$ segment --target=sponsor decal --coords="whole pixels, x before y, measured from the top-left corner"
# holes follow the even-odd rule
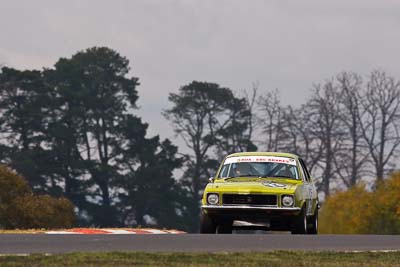
[[[285,157],[267,156],[242,156],[240,157],[231,157],[226,159],[224,163],[225,164],[235,163],[246,162],[263,162],[282,163],[296,166],[296,162],[295,159]]]

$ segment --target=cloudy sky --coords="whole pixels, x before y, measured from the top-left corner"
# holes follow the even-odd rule
[[[13,0],[2,0],[0,4],[0,63],[22,69],[51,67],[59,57],[69,57],[77,51],[94,46],[108,46],[118,51],[131,61],[132,75],[140,77],[139,95],[140,114],[150,125],[150,134],[161,133],[162,137],[173,137],[172,129],[159,113],[168,106],[167,95],[193,80],[215,82],[235,90],[250,89],[253,82],[258,81],[262,90],[280,89],[284,104],[298,104],[307,98],[312,83],[324,80],[343,70],[350,70],[365,74],[376,68],[383,69],[400,79],[400,0],[353,0],[316,1],[294,0],[259,1],[229,0],[116,0],[111,1],[89,0],[62,1],[48,0],[27,1]]]

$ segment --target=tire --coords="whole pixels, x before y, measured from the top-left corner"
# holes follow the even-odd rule
[[[232,226],[233,222],[231,221],[227,221],[219,223],[216,230],[217,234],[232,234]]]
[[[299,215],[294,219],[291,232],[293,234],[307,234],[307,219],[305,207],[304,205]]]
[[[215,234],[216,232],[217,225],[215,224],[214,220],[203,211],[201,211],[200,222],[200,233],[203,234]]]
[[[310,217],[310,222],[308,230],[307,228],[307,232],[308,234],[312,234],[314,235],[318,234],[318,207],[316,207],[314,215]]]

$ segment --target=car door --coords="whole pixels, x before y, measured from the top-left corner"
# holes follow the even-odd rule
[[[305,191],[306,197],[306,212],[308,216],[313,215],[317,204],[317,192],[315,186],[311,180],[311,177],[305,164],[303,160],[299,159],[300,164],[303,172],[305,176],[305,187],[306,193]]]

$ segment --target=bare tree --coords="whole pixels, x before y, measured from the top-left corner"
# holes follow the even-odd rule
[[[313,138],[310,122],[308,116],[308,109],[306,105],[302,105],[300,108],[294,109],[291,105],[284,109],[284,114],[282,120],[283,144],[281,145],[281,149],[301,156],[304,160],[310,172],[314,173],[314,171],[321,157],[322,151],[322,144],[320,140],[316,138]]]
[[[338,90],[335,87],[333,81],[329,80],[322,85],[314,85],[313,95],[307,103],[307,115],[309,122],[310,132],[313,138],[318,139],[322,147],[321,150],[321,157],[317,163],[322,170],[322,174],[323,180],[321,186],[325,196],[328,196],[330,192],[330,185],[335,177],[335,168],[334,161],[337,151],[339,150],[344,138],[343,129],[339,114],[340,107],[339,103],[340,99]]]
[[[388,170],[387,167],[395,155],[396,151],[400,144],[400,92],[400,82],[389,76],[383,71],[373,71],[369,77],[365,94],[362,104],[364,111],[359,117],[360,124],[363,137],[367,144],[370,155],[374,165],[376,178],[378,182],[382,180]]]
[[[336,167],[336,172],[348,189],[353,186],[354,186],[366,172],[367,164],[368,154],[365,150],[365,143],[363,139],[359,118],[362,111],[361,106],[362,96],[362,77],[356,73],[348,72],[342,72],[335,77],[340,95],[340,107],[339,114],[344,127],[346,136],[341,148],[337,153],[334,159]]]
[[[267,151],[278,151],[283,140],[282,129],[282,124],[284,112],[280,102],[280,97],[278,89],[270,91],[260,98],[260,101],[258,101],[258,105],[261,111],[261,113],[258,120],[262,126],[262,131],[264,139],[259,141],[264,144]]]
[[[314,86],[311,98],[300,108],[282,107],[278,90],[267,92],[257,103],[260,110],[258,120],[261,126],[264,139],[262,140],[267,150],[292,152],[303,157],[312,173],[324,177],[319,189],[328,197],[331,186],[345,186],[349,188],[355,185],[361,178],[374,176],[379,182],[392,169],[400,144],[400,82],[389,76],[384,71],[373,71],[364,86],[362,77],[356,73],[344,72],[325,82]]]
[[[247,101],[247,108],[249,112],[248,121],[248,139],[252,141],[253,141],[253,134],[255,130],[257,130],[255,126],[256,118],[256,106],[257,102],[256,102],[258,95],[259,86],[259,82],[257,81],[258,82],[253,82],[252,87],[252,91],[250,95],[245,89],[244,94],[245,98]]]

